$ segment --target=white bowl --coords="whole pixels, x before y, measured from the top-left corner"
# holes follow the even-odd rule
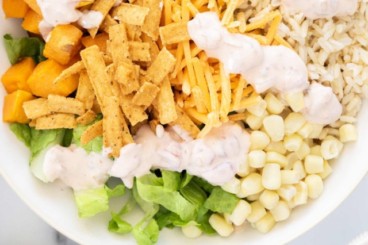
[[[79,219],[73,198],[72,193],[56,184],[43,184],[31,175],[28,164],[29,153],[25,146],[11,133],[6,123],[0,123],[0,173],[14,190],[29,207],[50,225],[70,238],[81,244],[95,245],[106,244],[112,245],[129,244],[135,244],[134,240],[130,235],[120,236],[107,232],[107,225],[109,218],[108,212],[89,219]],[[368,128],[364,127],[368,119],[367,101],[360,115],[358,124],[359,138],[357,142],[347,145],[342,155],[333,165],[334,173],[325,181],[325,190],[320,198],[294,210],[289,220],[279,224],[268,234],[262,234],[249,227],[243,227],[230,237],[225,239],[217,236],[210,237],[204,236],[195,240],[185,238],[178,229],[174,230],[165,229],[160,233],[159,244],[210,244],[214,245],[226,242],[233,244],[284,244],[309,230],[335,209],[354,189],[368,171],[368,153],[367,149],[368,141]],[[6,33],[10,33],[16,36],[22,35],[19,22],[7,20],[0,18],[0,31],[1,37]],[[9,65],[3,45],[0,44],[0,74],[2,74]],[[2,110],[5,92],[2,86],[0,86],[0,107]]]

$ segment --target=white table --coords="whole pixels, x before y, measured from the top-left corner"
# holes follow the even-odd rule
[[[0,204],[0,244],[15,245],[21,244],[34,245],[44,244],[53,245],[76,245],[75,243],[61,236],[32,212],[16,195],[0,176]],[[360,184],[359,186],[340,207],[314,228],[305,234],[290,243],[290,245],[308,245],[312,244],[319,245],[343,245],[347,244],[358,235],[364,231],[368,231],[368,175]]]

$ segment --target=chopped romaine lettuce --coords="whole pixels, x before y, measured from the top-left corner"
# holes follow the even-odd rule
[[[159,227],[155,219],[150,218],[152,217],[148,217],[146,218],[145,218],[140,222],[136,225],[134,227],[132,231],[132,233],[136,240],[138,245],[151,245],[156,243],[158,239],[159,233]]]
[[[206,192],[201,188],[200,189],[199,185],[194,182],[191,182],[188,184],[180,190],[181,195],[198,208],[202,206],[206,200],[207,198]]]
[[[219,187],[215,187],[212,191],[208,199],[204,202],[204,207],[214,212],[222,213],[226,213],[230,214],[233,211],[240,199],[233,194],[229,193],[225,191],[221,188]]]
[[[130,195],[127,202],[126,203],[121,210],[117,213],[111,213],[112,217],[113,218],[109,221],[108,230],[115,233],[121,234],[125,234],[131,232],[133,228],[132,227],[128,222],[122,219],[122,215],[131,212],[134,208],[136,204],[135,200],[132,195]]]
[[[72,144],[76,144],[76,145],[85,149],[88,153],[91,152],[95,152],[100,153],[102,150],[103,145],[103,141],[102,136],[97,137],[89,142],[88,144],[81,144],[80,139],[85,130],[90,126],[88,125],[84,126],[82,125],[78,125],[73,131]],[[102,118],[100,117],[96,120],[100,120]]]
[[[10,126],[11,131],[15,134],[18,139],[19,140],[23,142],[27,147],[30,147],[31,143],[32,136],[31,133],[31,129],[27,124],[11,123]]]
[[[14,38],[11,35],[7,34],[3,38],[5,47],[10,63],[13,64],[17,63],[21,58],[27,57],[31,57],[35,60],[36,64],[46,59],[43,55],[43,52],[45,44],[40,38],[36,37],[32,37]]]
[[[74,195],[75,199],[78,209],[78,213],[81,218],[90,217],[95,215],[101,212],[107,211],[109,208],[109,197],[105,188],[104,187],[100,187],[100,188],[77,191],[74,191]]]

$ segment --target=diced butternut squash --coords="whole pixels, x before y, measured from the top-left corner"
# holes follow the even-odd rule
[[[38,64],[29,78],[27,82],[33,94],[42,97],[47,98],[49,94],[54,94],[63,96],[67,96],[77,89],[78,83],[78,75],[73,75],[55,84],[54,81],[67,66],[61,65],[53,60],[49,59]]]
[[[8,93],[11,93],[17,90],[23,90],[31,92],[31,91],[27,83],[28,78],[29,78],[33,71],[36,65],[35,61],[30,57],[28,57],[23,59],[19,62],[10,67],[4,74],[1,79],[2,82],[5,88]]]
[[[24,18],[28,9],[28,5],[26,4],[24,0],[3,0],[2,3],[3,10],[7,18]]]
[[[5,96],[4,102],[3,115],[3,121],[5,122],[9,122],[26,123],[29,121],[23,109],[23,103],[30,100],[35,99],[35,97],[30,93],[26,91],[20,90],[18,90],[14,92]]]
[[[40,7],[38,5],[37,0],[24,0],[25,3],[34,11],[38,14],[42,16],[42,13]],[[11,1],[13,0],[9,0]]]
[[[42,16],[38,14],[34,11],[31,9],[29,9],[26,14],[22,23],[22,27],[27,31],[32,32],[30,33],[40,34],[39,27],[39,23],[41,22],[42,18]]]
[[[106,43],[109,38],[109,35],[107,33],[103,33],[96,35],[94,39],[90,36],[83,37],[81,41],[84,47],[87,47],[85,48],[95,45],[97,45],[102,52],[106,52],[107,43],[106,45]]]
[[[79,8],[87,6],[92,4],[92,2],[93,4],[95,0],[81,0],[76,7],[77,8]]]
[[[69,64],[70,59],[81,49],[80,41],[83,34],[81,30],[74,26],[69,24],[70,25],[61,25],[57,26],[52,30],[50,34],[50,38],[45,46],[44,53],[43,53],[45,57],[52,59],[63,65]]]

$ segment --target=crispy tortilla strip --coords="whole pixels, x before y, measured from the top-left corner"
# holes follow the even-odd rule
[[[84,47],[89,47],[95,45],[97,45],[102,52],[105,53],[106,53],[107,47],[107,40],[109,39],[109,35],[106,33],[100,33],[95,36],[95,38],[93,38],[90,36],[86,36],[81,39],[81,41]]]
[[[103,111],[104,111],[103,124],[103,132],[104,142],[109,143],[104,147],[111,147],[112,151],[111,155],[114,157],[118,157],[120,154],[120,149],[126,144],[134,142],[124,118],[119,105],[119,100],[116,96],[111,96],[106,98]]]
[[[91,123],[92,121],[96,119],[97,115],[94,111],[90,110],[87,111],[87,112],[80,116],[76,119],[77,123],[83,125],[87,125]]]
[[[106,69],[106,65],[105,65],[103,56],[98,47],[98,46],[94,45],[85,49],[80,52],[83,62],[85,66],[93,88],[97,98],[99,105],[103,105],[103,98],[113,95],[110,87],[110,78],[107,73]]]
[[[73,98],[69,98],[57,95],[49,95],[48,98],[48,106],[50,111],[53,112],[62,113],[66,113],[80,115],[84,114],[85,110],[84,105],[81,101],[78,100]]]
[[[118,19],[121,22],[128,24],[142,26],[144,23],[145,19],[149,12],[149,8],[131,4],[126,3],[122,3],[122,4],[115,8],[114,9],[112,15],[114,19]]]
[[[108,14],[105,18],[100,27],[100,30],[104,31],[105,33],[109,33],[109,28],[114,25],[118,24],[118,22],[112,18],[112,16]]]
[[[91,9],[89,10],[98,11],[103,15],[103,19],[104,19],[114,5],[115,4],[115,0],[96,0],[91,7]],[[93,38],[95,37],[97,33],[99,28],[95,27],[97,28],[92,28],[88,30],[88,31]]]
[[[159,91],[160,91],[159,87],[151,83],[147,82],[145,82],[140,88],[134,96],[132,100],[133,103],[140,106],[144,106],[146,108],[151,105],[153,101],[156,97]]]
[[[77,61],[77,62],[67,68],[63,70],[60,74],[54,81],[55,84],[62,81],[71,76],[79,73],[84,69],[84,65],[82,61]]]
[[[144,23],[141,30],[155,41],[157,41],[159,34],[159,26],[161,18],[161,13],[162,11],[160,5],[162,4],[162,0],[143,0],[143,7],[145,7],[149,8],[149,11],[145,19]]]
[[[86,70],[85,70],[80,73],[80,74],[78,87],[76,95],[76,99],[84,103],[84,106],[86,110],[92,109],[95,98],[95,96],[94,91],[91,83]]]
[[[126,95],[138,90],[140,86],[139,81],[139,74],[137,74],[137,69],[135,65],[129,62],[123,62],[119,64],[119,65],[116,69],[114,77],[114,80],[120,84],[121,84],[122,88],[122,94]]]
[[[24,102],[23,104],[23,108],[26,115],[28,119],[34,119],[51,114],[51,112],[48,106],[48,102],[47,99],[43,98],[39,98],[39,99],[32,100]]]
[[[174,99],[174,94],[173,94],[169,79],[166,76],[162,84],[161,89],[157,97],[156,98],[154,105],[158,113],[158,118],[161,124],[167,124],[172,122],[176,120],[178,117],[176,109],[176,105]]]
[[[127,35],[129,40],[132,41],[140,41],[140,37],[142,33],[141,27],[136,25],[126,24],[125,23]]]
[[[32,119],[28,124],[29,126],[35,128],[36,126],[37,119]]]
[[[80,138],[81,142],[83,145],[87,144],[91,141],[97,137],[102,136],[103,132],[103,122],[104,121],[100,120],[87,128],[83,133]]]
[[[190,40],[190,36],[188,32],[187,26],[187,22],[180,22],[178,23],[172,23],[168,25],[159,28],[160,37],[163,44],[163,45],[167,45],[171,44],[178,43],[185,41],[189,41]]]
[[[147,62],[148,66],[152,65],[152,63],[157,57],[160,51],[158,46],[151,38],[144,34],[143,33],[142,38],[143,42],[145,42],[149,43],[150,47],[149,52],[150,52],[151,62]]]
[[[157,85],[160,85],[163,80],[173,69],[175,65],[176,61],[175,57],[165,48],[163,48],[160,52],[157,57],[153,62],[151,66],[148,68],[147,73],[145,77],[147,79],[153,83]]]
[[[146,114],[145,109],[143,106],[139,106],[132,103],[133,95],[123,95],[122,97],[123,101],[122,102],[121,107],[125,116],[133,127],[135,125],[138,123],[144,121],[148,119],[148,115]]]
[[[139,42],[129,42],[129,50],[130,56],[133,62],[134,61],[147,62],[151,61],[150,50],[150,45],[149,43]]]
[[[98,102],[96,96],[93,102],[92,110],[97,114],[102,113],[101,108]]]
[[[36,121],[36,127],[35,125],[36,130],[56,129],[67,128],[71,129],[76,127],[77,123],[76,122],[75,116],[73,114],[57,113],[56,114],[46,115],[48,116],[39,117]]]
[[[130,57],[129,52],[129,47],[127,35],[126,30],[126,28],[124,24],[119,24],[111,27],[109,32],[109,36],[110,40],[108,41],[108,45],[107,45],[109,53],[110,53],[113,61],[116,65],[119,65],[122,61],[126,61]]]
[[[191,137],[196,138],[200,131],[199,129],[189,117],[181,108],[177,107],[176,108],[177,115],[178,115],[176,120],[170,123],[170,125],[177,125],[181,127],[181,128],[185,130],[189,133]]]

